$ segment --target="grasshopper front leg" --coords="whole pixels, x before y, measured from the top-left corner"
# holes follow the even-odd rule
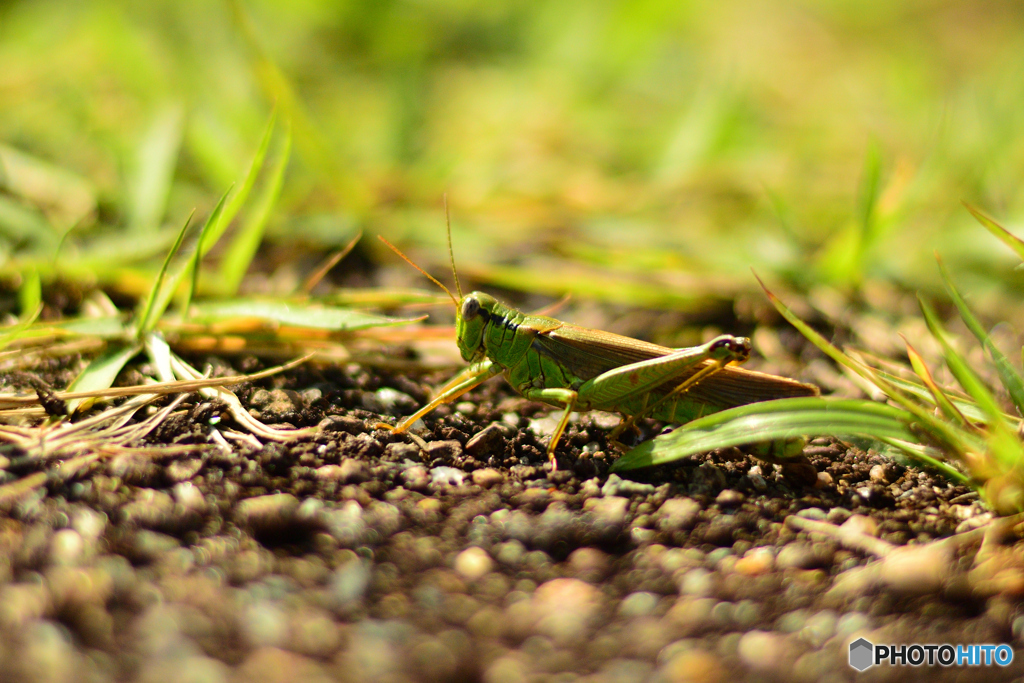
[[[405,432],[418,420],[442,405],[453,401],[483,382],[501,373],[502,368],[488,359],[484,359],[469,366],[459,373],[441,388],[433,399],[414,414],[405,418],[397,426],[392,426],[385,423],[377,423],[378,427],[386,428],[396,434]]]

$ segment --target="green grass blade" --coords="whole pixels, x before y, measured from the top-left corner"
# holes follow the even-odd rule
[[[904,337],[907,352],[912,368],[930,392],[933,401],[948,419],[956,420],[963,425],[970,425],[966,418],[956,407],[942,389],[935,381],[931,372],[918,352]]]
[[[195,305],[192,320],[202,322],[219,322],[229,319],[258,319],[274,324],[337,331],[352,331],[377,327],[401,325],[419,321],[424,318],[404,319],[390,318],[355,310],[324,306],[302,302],[243,300],[227,300],[229,301],[206,302]]]
[[[868,248],[877,236],[877,205],[880,194],[881,182],[881,157],[877,143],[872,142],[868,147],[858,201],[858,217],[862,236],[861,249]]]
[[[142,346],[139,342],[134,342],[124,346],[117,345],[109,348],[103,354],[92,360],[67,388],[68,392],[89,391],[110,388],[123,368],[141,350]],[[72,413],[79,409],[85,410],[94,402],[90,399],[74,399],[68,401],[68,410]]]
[[[217,222],[210,227],[209,233],[203,241],[203,248],[200,258],[206,255],[213,246],[219,241],[223,234],[245,203],[263,167],[276,123],[276,109],[270,116],[266,125],[258,147],[245,178],[236,193],[227,204]]]
[[[135,183],[130,201],[130,229],[137,234],[146,234],[156,231],[165,213],[183,134],[184,115],[180,106],[170,106],[160,112],[145,135],[137,151]]]
[[[131,331],[124,315],[116,315],[93,318],[78,318],[50,323],[46,326],[55,328],[70,335],[91,336],[107,340],[123,340],[131,336]]]
[[[188,309],[198,285],[199,270],[202,257],[206,250],[205,245],[207,238],[213,227],[217,225],[228,195],[231,191],[230,187],[220,199],[201,230],[197,242],[195,249],[187,267],[181,274],[187,273],[191,275],[181,308],[182,320],[188,316]],[[174,280],[177,284],[179,278]]]
[[[221,264],[219,280],[222,284],[224,293],[230,296],[236,294],[243,278],[261,242],[265,227],[279,195],[290,156],[291,144],[291,126],[286,126],[284,140],[275,164],[270,171],[266,183],[249,216],[228,247]]]
[[[26,270],[22,275],[22,282],[18,289],[19,306],[22,320],[26,320],[36,315],[42,304],[42,291],[41,278],[39,272],[36,268],[31,268]]]
[[[956,452],[963,452],[965,446],[962,442],[962,431],[936,417],[927,409],[905,394],[894,385],[887,382],[878,371],[853,359],[833,345],[798,317],[757,278],[770,301],[783,317],[824,353],[834,360],[880,388],[887,396],[901,407],[914,415],[918,422],[936,439],[945,443]]]
[[[992,422],[1003,421],[1003,413],[996,399],[982,381],[953,347],[937,316],[931,307],[920,295],[918,299],[927,325],[930,331],[942,347],[944,359],[951,372],[966,393],[972,397],[986,416],[986,422]]]
[[[950,480],[959,484],[972,486],[971,479],[951,465],[931,456],[928,447],[919,444],[886,437],[879,437],[878,440],[899,450],[925,465],[939,471]]]
[[[940,273],[948,292],[965,324],[987,351],[1004,386],[1017,409],[1018,413],[1024,415],[1024,379],[1003,353],[994,345],[985,329],[973,314],[959,292],[954,286],[944,265],[940,259],[939,264]]]
[[[0,330],[0,350],[2,350],[15,341],[27,335],[38,317],[42,311],[42,306],[40,303],[30,315],[25,315],[16,325]]]
[[[935,405],[935,399],[928,389],[922,385],[880,370],[877,374],[885,381],[906,394]],[[976,404],[964,398],[952,395],[947,391],[943,392],[959,412],[967,419],[974,422],[985,422],[985,416]]]
[[[151,288],[141,315],[138,320],[137,330],[140,337],[151,330],[163,313],[165,308],[169,301],[169,296],[165,298],[160,296],[164,283],[167,270],[171,261],[180,248],[193,216],[194,210],[180,230],[171,248],[167,253],[155,280]]]
[[[1024,260],[1024,241],[1011,233],[993,219],[988,216],[979,209],[968,203],[964,202],[964,205],[971,214],[992,234],[1014,251],[1023,262]]]
[[[802,435],[863,436],[874,438],[884,437],[909,441],[917,440],[909,425],[914,416],[897,408],[864,400],[832,400],[821,398],[799,398],[764,402],[727,410],[689,423],[670,433],[642,443],[615,462],[611,469],[617,471],[670,463],[697,453],[732,446],[784,439]]]
[[[985,453],[993,458],[1004,467],[1018,467],[1024,460],[1024,447],[1009,423],[998,402],[982,381],[952,346],[937,316],[928,304],[919,296],[919,303],[929,329],[942,346],[945,360],[951,372],[963,388],[976,402],[985,415],[988,428],[987,439],[988,447]]]

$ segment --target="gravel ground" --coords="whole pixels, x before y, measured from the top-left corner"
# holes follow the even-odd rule
[[[809,481],[731,449],[622,477],[607,473],[613,458],[605,442],[610,416],[585,414],[569,428],[554,475],[545,466],[544,443],[553,423],[549,408],[514,396],[499,380],[430,415],[420,444],[372,426],[384,415],[407,414],[425,399],[429,384],[352,367],[302,368],[238,391],[253,414],[267,423],[322,427],[314,436],[283,445],[210,440],[231,426],[216,404],[188,402],[151,437],[152,443],[202,446],[190,454],[150,458],[117,456],[97,463],[68,482],[56,477],[0,512],[0,681],[487,681],[689,681],[1004,680],[1024,673],[1020,658],[1009,668],[875,667],[860,675],[847,665],[847,644],[862,636],[875,643],[1019,643],[1024,632],[1024,561],[1013,537],[986,547],[985,562],[975,558],[978,545],[924,544],[983,524],[989,517],[972,492],[927,473],[830,440],[813,441],[804,453],[819,474]],[[3,483],[19,480],[35,470],[9,450],[0,455]],[[844,533],[877,542],[885,553],[840,542]]]

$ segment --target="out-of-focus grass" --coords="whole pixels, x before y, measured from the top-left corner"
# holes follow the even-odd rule
[[[459,258],[481,282],[622,301],[616,292],[641,292],[647,305],[686,307],[708,296],[753,287],[749,265],[801,287],[826,282],[847,289],[871,278],[890,278],[915,286],[936,284],[930,249],[938,247],[967,290],[983,292],[1014,281],[1008,256],[977,236],[958,200],[980,204],[1015,229],[1024,217],[1024,18],[1015,3],[726,1],[534,2],[290,2],[258,0],[63,3],[21,0],[0,7],[0,272],[48,272],[58,245],[66,268],[84,250],[103,255],[73,274],[130,283],[129,268],[154,273],[184,215],[211,210],[227,186],[243,177],[271,108],[292,124],[294,148],[266,236],[332,249],[346,243],[358,228],[430,247],[413,252],[439,258],[425,266],[444,271],[442,192],[450,196]]]

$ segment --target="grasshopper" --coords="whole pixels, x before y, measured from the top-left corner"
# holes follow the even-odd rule
[[[790,379],[735,367],[749,358],[751,340],[726,334],[696,347],[670,348],[600,330],[584,328],[541,315],[528,314],[505,305],[486,293],[475,291],[463,295],[455,266],[449,225],[448,244],[458,299],[447,287],[417,265],[383,237],[378,238],[447,293],[456,307],[456,339],[460,354],[470,364],[441,388],[430,402],[395,426],[379,423],[395,433],[405,432],[418,420],[445,403],[452,402],[481,383],[500,374],[525,398],[562,408],[562,416],[548,444],[547,453],[553,471],[557,469],[555,451],[574,411],[599,410],[621,414],[622,420],[608,437],[618,447],[618,436],[643,416],[671,423],[684,423],[727,408],[774,399],[818,395],[819,388]]]

